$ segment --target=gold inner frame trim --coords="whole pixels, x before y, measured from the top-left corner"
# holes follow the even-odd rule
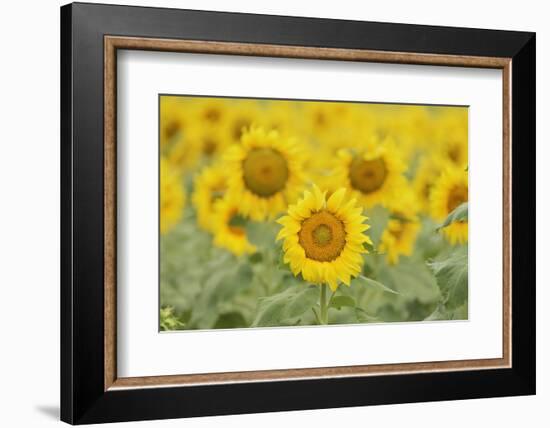
[[[511,244],[511,186],[512,182],[511,151],[511,58],[429,54],[312,47],[185,40],[176,40],[132,37],[104,36],[104,387],[105,391],[112,389],[176,386],[188,386],[210,384],[292,380],[319,378],[362,377],[362,376],[504,368],[511,367],[512,356],[511,351]],[[411,363],[254,371],[122,378],[117,377],[116,358],[116,134],[116,73],[118,49],[272,57],[430,65],[502,69],[503,87],[503,283],[502,358]]]

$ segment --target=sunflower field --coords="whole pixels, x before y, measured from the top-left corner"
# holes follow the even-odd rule
[[[468,109],[463,107],[198,97],[160,95],[159,101],[160,187],[160,330],[176,330],[451,320],[468,319]]]

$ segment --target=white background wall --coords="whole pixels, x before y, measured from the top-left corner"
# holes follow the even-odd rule
[[[59,71],[59,6],[64,3],[57,0],[28,1],[4,1],[0,13],[1,51],[0,76],[0,308],[0,425],[7,427],[40,427],[58,425],[59,387]],[[261,427],[299,426],[442,427],[446,428],[489,425],[504,428],[528,424],[532,427],[547,426],[550,419],[545,405],[550,404],[549,331],[550,318],[545,303],[550,300],[548,259],[550,255],[545,240],[549,239],[547,186],[550,182],[548,116],[550,34],[544,2],[532,0],[514,1],[408,1],[363,2],[351,0],[303,2],[280,0],[267,2],[208,0],[150,0],[124,2],[128,4],[379,21],[537,31],[537,152],[538,202],[537,206],[538,322],[538,396],[532,397],[508,398],[280,413],[166,421],[144,422],[139,426],[180,427]]]

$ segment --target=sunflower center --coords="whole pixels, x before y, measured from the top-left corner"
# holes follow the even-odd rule
[[[280,191],[285,187],[289,174],[286,160],[280,152],[269,148],[260,148],[251,150],[243,162],[243,177],[246,187],[253,193],[261,197],[270,197]]]
[[[176,120],[171,120],[173,121],[170,121],[166,124],[164,129],[165,135],[167,139],[171,139],[173,137],[179,132],[180,128],[180,122]]]
[[[390,229],[389,230],[390,234],[398,241],[400,241],[404,233],[405,225],[403,222],[398,222],[398,224],[394,227]]]
[[[217,201],[217,200],[221,199],[224,195],[226,190],[225,186],[219,185],[221,186],[213,187],[211,190],[210,196],[211,202]]]
[[[204,117],[207,121],[212,123],[216,123],[220,120],[221,116],[221,111],[218,109],[213,107],[208,109],[204,112]]]
[[[449,213],[453,211],[457,207],[461,204],[468,201],[468,188],[465,186],[455,186],[450,192],[447,201],[447,208]]]
[[[229,231],[234,235],[241,237],[246,235],[245,225],[246,223],[246,219],[240,215],[235,210],[231,212],[229,217],[228,226]]]
[[[313,230],[312,235],[313,235],[313,239],[316,244],[320,246],[324,246],[330,243],[332,239],[332,233],[331,228],[324,224],[321,224]]]
[[[322,112],[318,112],[315,116],[315,120],[316,124],[320,127],[323,127],[326,123],[327,122],[325,114]]]
[[[218,146],[218,144],[216,140],[212,138],[206,137],[203,141],[202,152],[203,150],[204,155],[208,156],[212,156],[216,151]]]
[[[423,196],[427,199],[429,199],[431,187],[431,184],[428,182],[426,182],[422,187],[422,192]]]
[[[364,193],[371,193],[376,191],[382,187],[386,179],[387,173],[386,165],[384,160],[380,158],[369,160],[362,159],[361,157],[355,157],[351,163],[349,171],[349,177],[352,187]]]
[[[460,147],[458,143],[452,143],[449,147],[447,151],[447,154],[450,160],[455,163],[458,163],[461,157],[461,152]]]
[[[341,253],[345,246],[345,242],[346,234],[344,224],[338,218],[328,211],[320,211],[313,214],[307,219],[302,222],[301,229],[298,234],[299,236],[299,243],[304,250],[308,258],[322,262],[327,262],[336,259]]]

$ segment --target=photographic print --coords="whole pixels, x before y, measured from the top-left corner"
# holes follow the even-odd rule
[[[160,296],[159,327],[161,331],[302,326],[452,320],[468,320],[468,108],[464,106],[413,105],[327,101],[230,98],[159,94],[159,228]]]

